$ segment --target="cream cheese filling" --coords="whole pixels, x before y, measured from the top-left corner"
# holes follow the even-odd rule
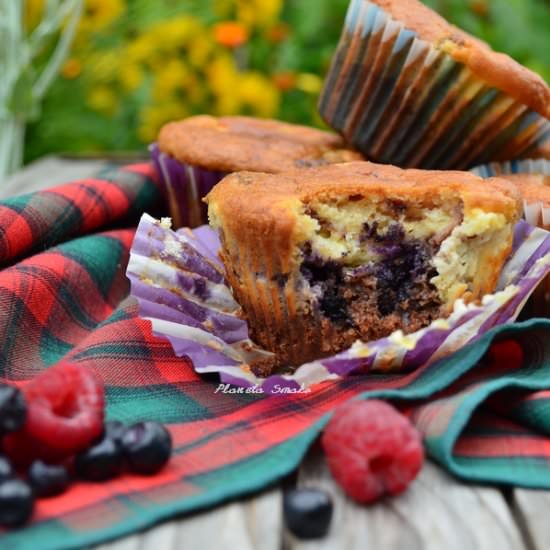
[[[385,213],[379,202],[361,200],[347,203],[311,203],[297,217],[297,228],[301,241],[310,243],[312,252],[327,260],[337,261],[352,268],[381,258],[376,246],[370,246],[362,238],[367,223],[371,227],[375,222],[378,234],[384,235],[392,224],[399,223],[403,229],[405,241],[420,240],[426,241],[439,235],[445,236],[431,261],[438,274],[429,280],[436,288],[443,303],[450,305],[459,297],[483,287],[484,274],[480,270],[487,269],[494,270],[494,264],[509,246],[512,228],[504,215],[475,208],[465,212],[461,221],[457,217],[456,208],[452,205],[441,205],[431,208],[419,208],[413,219],[408,219],[404,213],[398,216]]]
[[[403,214],[397,217],[384,212],[380,203],[362,200],[343,204],[329,203],[310,203],[309,209],[314,215],[304,213],[298,217],[299,230],[304,241],[309,241],[313,250],[326,260],[340,260],[347,266],[357,266],[379,258],[379,254],[371,247],[365,246],[361,239],[367,223],[371,227],[375,222],[378,234],[385,234],[392,223],[398,223],[404,228],[406,240],[418,239],[427,240],[441,232],[449,231],[457,224],[456,215],[452,208],[442,206],[430,209],[421,209],[413,220]]]
[[[451,304],[455,300],[474,287],[476,278],[482,277],[480,270],[493,267],[493,262],[508,248],[512,229],[504,215],[490,212],[486,212],[480,209],[474,209],[465,215],[463,220],[442,243],[439,250],[433,259],[433,264],[439,274],[429,281],[436,287],[445,303]]]

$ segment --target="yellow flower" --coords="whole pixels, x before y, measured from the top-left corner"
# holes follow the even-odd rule
[[[118,76],[124,90],[129,92],[133,91],[139,87],[144,78],[143,72],[138,64],[128,62],[123,64],[119,71]]]
[[[152,36],[146,33],[139,36],[130,42],[125,51],[124,58],[129,62],[143,63],[152,57],[158,50],[155,40]]]
[[[239,113],[240,101],[238,93],[238,77],[234,61],[232,57],[224,52],[223,54],[217,56],[206,68],[207,83],[210,90],[214,97],[214,101],[212,109],[214,114],[221,115],[227,115]]]
[[[149,143],[155,140],[162,125],[169,121],[184,118],[188,116],[189,112],[184,105],[178,102],[165,102],[158,105],[152,105],[144,107],[140,114],[140,122],[138,128],[138,137],[145,143]]]
[[[297,76],[296,81],[296,88],[308,93],[315,94],[319,93],[322,87],[323,81],[318,75],[310,73],[302,73]]]
[[[189,44],[198,36],[200,36],[205,30],[204,25],[196,18],[192,16],[181,16],[155,24],[146,32],[146,36],[151,38],[157,44],[159,48],[165,51],[177,49]]]
[[[237,19],[241,21],[246,25],[251,26],[265,26],[273,23],[279,16],[283,6],[283,0],[236,0]]]
[[[82,70],[82,66],[79,60],[75,58],[68,58],[65,62],[61,70],[61,74],[68,79],[73,79],[79,76]]]
[[[99,85],[91,88],[88,93],[86,99],[87,105],[92,109],[100,113],[107,115],[113,115],[118,106],[118,100],[116,95],[111,87],[104,85]]]
[[[263,27],[274,24],[282,11],[284,0],[215,0],[214,5],[214,12],[218,18],[228,19],[233,18],[239,21],[249,28],[256,27]]]
[[[117,79],[119,73],[121,60],[120,56],[114,50],[104,50],[100,51],[97,51],[89,55],[86,61],[86,74],[90,75],[95,82],[109,82]]]
[[[221,18],[226,18],[231,17],[234,11],[235,4],[235,0],[214,0],[213,10],[216,15]]]
[[[182,88],[181,92],[181,96],[184,97],[186,102],[194,106],[200,106],[202,111],[205,108],[203,107],[208,90],[204,83],[200,80],[199,75],[191,74],[190,75],[185,87]]]
[[[183,62],[179,59],[170,59],[155,74],[155,79],[153,85],[152,93],[153,101],[157,102],[161,102],[169,96],[173,95],[179,90],[185,87],[189,81],[190,75],[189,70]]]
[[[190,44],[187,52],[189,63],[195,67],[202,69],[209,60],[209,58],[213,53],[217,47],[208,34],[205,32],[194,39]]]
[[[276,113],[278,109],[280,100],[280,93],[274,84],[267,78],[259,73],[253,72],[247,72],[241,77],[238,88],[238,93],[241,99],[242,107],[247,108],[254,114],[263,117],[273,117]]]
[[[231,115],[239,113],[241,106],[241,98],[239,93],[240,81],[240,76],[235,65],[235,62],[230,55],[220,55],[212,61],[206,70],[207,76],[208,86],[214,97],[213,110],[214,114],[221,115]]]
[[[167,21],[163,21],[154,25],[135,39],[128,45],[124,54],[124,58],[132,62],[144,64],[154,72],[162,69],[166,61],[166,57],[176,54],[190,57],[193,64],[202,65],[205,61],[213,47],[213,41],[203,38],[208,34],[205,26],[197,19],[191,16],[182,16]]]
[[[215,95],[224,95],[228,90],[235,94],[236,90],[235,87],[237,83],[237,72],[234,60],[230,55],[224,52],[213,59],[211,63],[207,66],[205,70],[209,86]]]
[[[78,34],[89,34],[104,29],[112,23],[126,11],[126,0],[86,0],[82,17],[79,24]]]
[[[37,26],[41,19],[43,14],[44,8],[44,0],[26,0],[24,3],[24,15],[23,13],[25,29],[28,31],[32,30]]]
[[[266,77],[260,73],[251,71],[245,72],[238,71],[232,56],[223,51],[206,68],[208,86],[214,97],[214,113],[227,115],[245,112],[265,117],[273,116],[277,112],[280,100],[280,95],[275,85]]]

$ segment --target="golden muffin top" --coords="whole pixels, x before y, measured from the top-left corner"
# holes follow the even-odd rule
[[[410,204],[424,207],[449,201],[461,201],[465,213],[476,208],[486,211],[503,214],[509,222],[516,222],[522,211],[520,194],[512,183],[500,178],[484,179],[468,172],[452,171],[432,171],[402,168],[359,161],[288,172],[281,174],[271,174],[247,172],[234,173],[224,178],[207,196],[205,200],[209,205],[209,217],[223,218],[223,225],[229,224],[236,233],[240,227],[253,225],[260,231],[272,231],[291,232],[296,204],[307,204],[317,202],[372,200],[382,201],[388,199],[402,203],[403,208]]]
[[[159,149],[182,162],[212,170],[230,172],[244,170],[276,173],[287,170],[337,162],[343,162],[363,159],[360,153],[347,149],[342,138],[334,133],[274,120],[240,116],[228,117],[215,117],[207,115],[199,115],[175,122],[171,122],[162,127],[158,140]]]
[[[535,203],[542,202],[546,206],[550,206],[550,174],[514,174],[512,175],[501,175],[500,178],[504,178],[514,184],[520,193],[525,202],[530,203]]]

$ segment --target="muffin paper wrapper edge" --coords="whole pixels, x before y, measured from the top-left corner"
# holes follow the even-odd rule
[[[131,294],[138,300],[140,316],[151,321],[154,334],[169,339],[176,355],[190,358],[196,371],[200,373],[219,372],[221,382],[243,387],[254,387],[258,392],[273,393],[301,391],[318,382],[358,373],[409,371],[447,356],[497,325],[514,321],[530,294],[550,270],[550,233],[521,221],[515,227],[513,250],[501,273],[496,293],[484,297],[480,305],[457,302],[449,318],[436,320],[428,327],[407,335],[397,331],[385,338],[366,343],[358,342],[343,352],[302,365],[293,374],[277,375],[261,378],[254,375],[247,366],[251,360],[271,355],[249,340],[246,321],[238,316],[239,307],[224,279],[224,268],[217,255],[220,244],[216,233],[206,225],[192,230],[185,228],[174,232],[167,224],[143,214],[132,247],[127,273],[131,283]]]
[[[318,108],[324,120],[371,160],[406,167],[437,168],[467,168],[487,161],[515,158],[531,150],[550,137],[550,122],[541,115],[504,93],[488,85],[465,65],[456,61],[445,50],[445,44],[438,48],[420,37],[379,6],[367,0],[351,0],[340,40],[325,81]]]
[[[163,193],[169,207],[169,213],[175,227],[195,227],[207,222],[207,206],[201,199],[227,174],[224,172],[209,170],[181,162],[161,151],[155,142],[149,148],[153,164],[157,172]]]

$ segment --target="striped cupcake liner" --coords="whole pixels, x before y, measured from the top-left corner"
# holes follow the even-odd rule
[[[325,80],[319,103],[319,111],[327,123],[342,134],[346,140],[373,161],[395,164],[404,167],[418,167],[430,169],[461,169],[495,160],[504,160],[517,157],[550,138],[550,122],[533,110],[504,93],[487,85],[466,66],[422,39],[378,6],[366,0],[351,0],[340,41]]]
[[[508,174],[542,174],[546,175],[550,174],[550,160],[544,159],[528,159],[524,160],[515,160],[499,163],[495,162],[478,166],[469,170],[472,172],[484,178]],[[550,275],[538,286],[526,307],[526,313],[530,316],[550,316]],[[525,220],[530,224],[550,231],[550,207],[545,206],[542,202],[530,202],[524,201],[523,206],[523,212]]]
[[[343,352],[302,365],[292,374],[275,374],[262,379],[253,374],[248,367],[251,361],[272,356],[271,352],[263,349],[250,340],[248,327],[226,281],[224,267],[217,255],[220,245],[217,233],[205,225],[194,230],[182,229],[175,231],[145,213],[141,219],[131,251],[127,274],[131,282],[131,294],[138,299],[141,317],[151,321],[154,334],[169,339],[176,355],[189,358],[198,373],[218,372],[222,382],[252,389],[256,393],[274,393],[306,391],[308,387],[316,383],[349,375],[379,371],[386,372],[409,371],[449,355],[498,325],[514,321],[537,284],[550,272],[550,233],[521,221],[515,228],[512,254],[503,268],[496,292],[484,297],[480,305],[467,304],[457,301],[449,318],[436,320],[422,330],[404,336],[399,330],[385,338],[366,343],[358,342]]]
[[[196,227],[207,222],[207,205],[201,201],[215,185],[225,176],[227,172],[213,171],[183,163],[160,151],[158,146],[155,142],[149,148],[153,164],[157,172],[164,196],[169,208],[169,213],[175,227]]]

